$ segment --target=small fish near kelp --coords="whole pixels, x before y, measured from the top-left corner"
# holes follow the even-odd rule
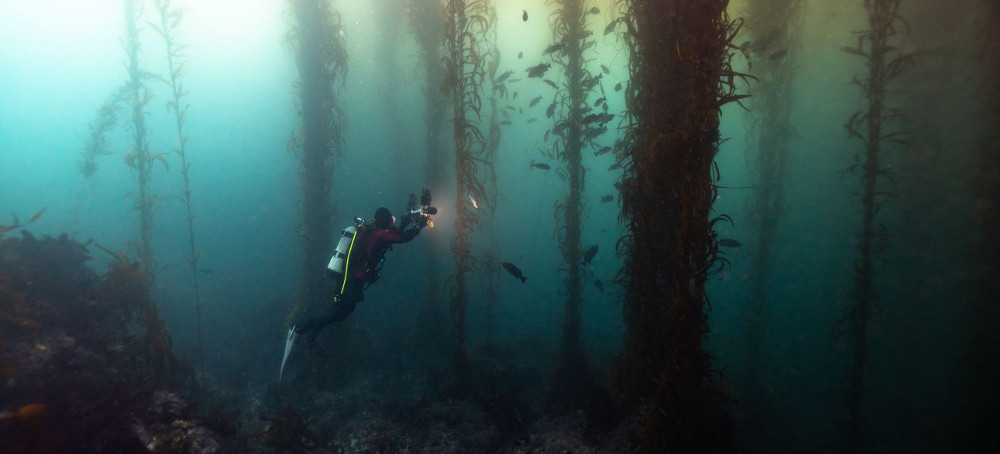
[[[582,260],[582,264],[586,266],[590,264],[593,258],[596,254],[598,250],[598,245],[591,245],[585,252]]]
[[[604,195],[600,200],[601,203],[608,203],[613,201],[614,199],[612,195]]]
[[[550,170],[551,168],[552,167],[548,164],[544,163],[538,163],[533,160],[531,160],[529,164],[529,169],[532,168],[536,168],[542,170]]]
[[[509,262],[503,262],[502,265],[503,267],[509,274],[518,279],[523,283],[525,283],[527,279],[523,274],[521,270],[516,266]]]
[[[525,69],[526,72],[528,72],[528,78],[541,78],[545,73],[552,65],[545,63],[543,63],[536,66],[530,67]]]
[[[737,248],[741,247],[741,243],[734,239],[725,238],[717,240],[720,247]]]

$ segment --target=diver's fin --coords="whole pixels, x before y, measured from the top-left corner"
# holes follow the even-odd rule
[[[293,349],[296,340],[297,334],[295,330],[295,325],[289,329],[286,339],[286,342],[284,350],[284,354],[279,373],[279,382],[281,382],[283,375],[283,371],[285,367],[287,361]]]

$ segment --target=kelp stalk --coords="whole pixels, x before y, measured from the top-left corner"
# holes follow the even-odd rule
[[[140,216],[140,234],[137,249],[137,254],[146,277],[151,284],[155,279],[154,259],[152,248],[153,198],[148,189],[151,168],[146,121],[146,106],[153,95],[143,81],[148,78],[148,73],[140,68],[140,41],[138,24],[142,11],[142,4],[137,0],[124,0],[125,14],[126,36],[124,41],[127,58],[126,66],[128,73],[127,91],[131,104],[132,149],[126,156],[126,162],[136,169],[138,178],[138,193],[135,206]]]
[[[626,260],[620,278],[625,290],[624,313],[626,335],[624,351],[614,370],[615,390],[622,402],[638,410],[638,435],[642,452],[723,452],[732,450],[732,425],[724,410],[724,397],[712,368],[712,360],[703,343],[708,327],[706,280],[713,268],[726,262],[718,254],[714,225],[729,218],[723,215],[710,219],[712,204],[717,194],[714,160],[720,142],[719,129],[720,107],[736,99],[734,83],[742,77],[731,69],[732,43],[741,22],[730,20],[726,12],[728,0],[621,0],[623,39],[631,52],[626,118],[630,123],[615,150],[616,158],[623,167],[622,194],[623,218],[628,230],[618,245]]]
[[[189,138],[184,134],[185,118],[189,105],[181,102],[186,93],[180,80],[184,72],[183,50],[186,46],[178,41],[179,26],[182,19],[182,10],[171,8],[173,0],[153,0],[160,14],[159,28],[154,28],[162,37],[165,45],[169,75],[166,79],[171,88],[172,100],[167,103],[167,109],[174,114],[178,144],[174,150],[181,162],[180,172],[183,182],[183,191],[181,200],[185,208],[188,231],[189,249],[190,254],[188,261],[191,269],[197,332],[198,353],[201,364],[199,368],[202,382],[204,379],[204,348],[202,332],[198,262],[201,254],[197,251],[193,224],[194,220],[191,203],[190,164],[187,159],[186,146]]]
[[[789,154],[789,143],[793,133],[791,118],[793,99],[791,94],[795,64],[798,16],[802,6],[802,0],[747,0],[746,28],[750,31],[750,49],[757,83],[753,84],[751,142],[754,149],[757,175],[756,191],[752,193],[749,221],[757,233],[756,252],[751,260],[750,285],[748,304],[747,329],[748,362],[741,399],[748,426],[745,432],[751,439],[750,444],[759,445],[757,440],[773,432],[766,423],[770,403],[764,376],[766,365],[764,359],[764,330],[769,288],[771,284],[772,258],[780,220],[784,212],[785,169]],[[781,52],[786,52],[782,58],[770,58]]]
[[[980,227],[979,240],[975,246],[979,262],[975,265],[980,268],[978,295],[970,317],[970,337],[968,341],[966,374],[972,378],[971,395],[971,416],[974,426],[973,433],[982,435],[979,446],[985,451],[1000,444],[1000,433],[996,429],[995,409],[1000,405],[1000,390],[996,387],[1000,380],[1000,307],[997,303],[997,296],[1000,292],[1000,280],[995,278],[1000,270],[1000,218],[1000,86],[996,83],[1000,78],[1000,30],[996,25],[1000,19],[1000,2],[985,0],[981,2],[980,27],[981,46],[979,56],[981,75],[979,89],[983,108],[981,125],[978,173],[976,177],[974,212]]]
[[[902,142],[900,137],[904,132],[889,130],[902,116],[898,110],[888,107],[885,102],[890,82],[902,73],[912,56],[901,52],[891,42],[904,32],[903,21],[897,11],[902,0],[864,0],[864,6],[868,12],[869,30],[859,33],[857,47],[843,47],[845,52],[862,57],[868,70],[867,78],[855,77],[852,83],[858,87],[867,103],[867,107],[852,115],[845,125],[849,136],[862,140],[865,146],[863,151],[856,153],[851,171],[861,176],[863,220],[857,246],[859,256],[854,265],[855,280],[851,303],[841,321],[852,344],[852,357],[848,375],[845,418],[843,426],[845,433],[845,452],[859,453],[864,447],[863,435],[864,423],[862,409],[865,367],[868,355],[868,326],[872,309],[877,302],[874,286],[874,254],[887,243],[887,233],[881,224],[876,225],[875,216],[887,195],[880,187],[880,182],[888,178],[888,170],[880,163],[886,142]]]
[[[331,203],[332,177],[334,162],[341,152],[346,124],[346,116],[340,107],[338,87],[342,87],[348,69],[346,47],[341,34],[341,17],[328,0],[290,0],[294,26],[289,32],[289,40],[294,50],[299,73],[298,90],[299,94],[298,105],[301,127],[288,146],[300,156],[300,173],[303,195],[303,215],[301,227],[302,251],[302,279],[298,303],[291,317],[293,319],[315,307],[327,303],[333,292],[332,284],[322,272],[332,250],[332,234],[331,219],[334,211]]]
[[[589,111],[587,96],[597,84],[585,66],[583,50],[587,40],[586,17],[590,14],[584,11],[582,0],[560,0],[549,2],[556,5],[551,21],[555,42],[564,45],[563,50],[554,53],[553,60],[562,69],[565,80],[564,90],[557,91],[556,99],[560,106],[557,122],[559,133],[553,147],[554,155],[564,164],[568,182],[568,194],[556,204],[556,223],[560,249],[566,265],[565,285],[566,289],[561,337],[560,357],[555,370],[550,400],[555,407],[567,410],[572,409],[584,401],[584,394],[593,388],[590,369],[581,342],[582,271],[581,242],[581,219],[583,208],[584,173],[582,162],[583,139],[586,126],[583,121],[584,114]]]
[[[425,103],[425,115],[426,181],[436,185],[443,184],[446,178],[446,156],[443,151],[441,135],[445,125],[446,102],[441,89],[444,78],[444,67],[442,63],[442,52],[444,33],[444,10],[439,0],[413,0],[410,6],[411,24],[419,50],[424,70],[424,80],[423,91]],[[442,325],[439,320],[442,313],[440,292],[441,278],[437,264],[442,246],[435,235],[429,235],[426,260],[431,266],[425,267],[426,279],[427,284],[422,302],[417,330],[426,340],[437,340]]]
[[[445,86],[450,96],[453,112],[452,130],[455,148],[456,203],[455,237],[452,248],[456,259],[456,271],[451,280],[451,307],[454,356],[454,391],[461,394],[468,389],[468,361],[466,322],[467,292],[467,275],[476,262],[470,251],[470,237],[480,220],[477,212],[469,209],[468,199],[485,200],[487,195],[479,176],[478,162],[482,159],[485,147],[485,138],[480,129],[483,82],[486,76],[484,54],[488,52],[486,37],[492,25],[490,21],[490,2],[485,0],[448,0],[446,4],[446,25]]]

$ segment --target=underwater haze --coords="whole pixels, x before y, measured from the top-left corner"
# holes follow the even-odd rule
[[[707,0],[697,4],[676,0],[38,0],[0,2],[0,313],[0,440],[0,454],[12,452],[426,452],[992,452],[1000,446],[1000,286],[993,282],[1000,258],[1000,85],[1000,8],[995,0]],[[314,342],[287,340],[290,328],[333,307],[338,287],[325,273],[345,228],[374,218],[379,206],[426,225],[411,242],[390,247],[379,272],[350,316],[326,327]],[[436,214],[407,200],[429,189]],[[699,172],[675,173],[696,160]]]

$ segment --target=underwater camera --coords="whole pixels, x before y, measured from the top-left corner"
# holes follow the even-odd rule
[[[437,207],[431,206],[432,200],[429,189],[423,189],[422,194],[419,200],[419,206],[417,203],[417,198],[415,194],[411,193],[409,199],[409,211],[414,221],[419,222],[424,221],[428,227],[433,228],[433,222],[430,218],[431,215],[437,215]]]

